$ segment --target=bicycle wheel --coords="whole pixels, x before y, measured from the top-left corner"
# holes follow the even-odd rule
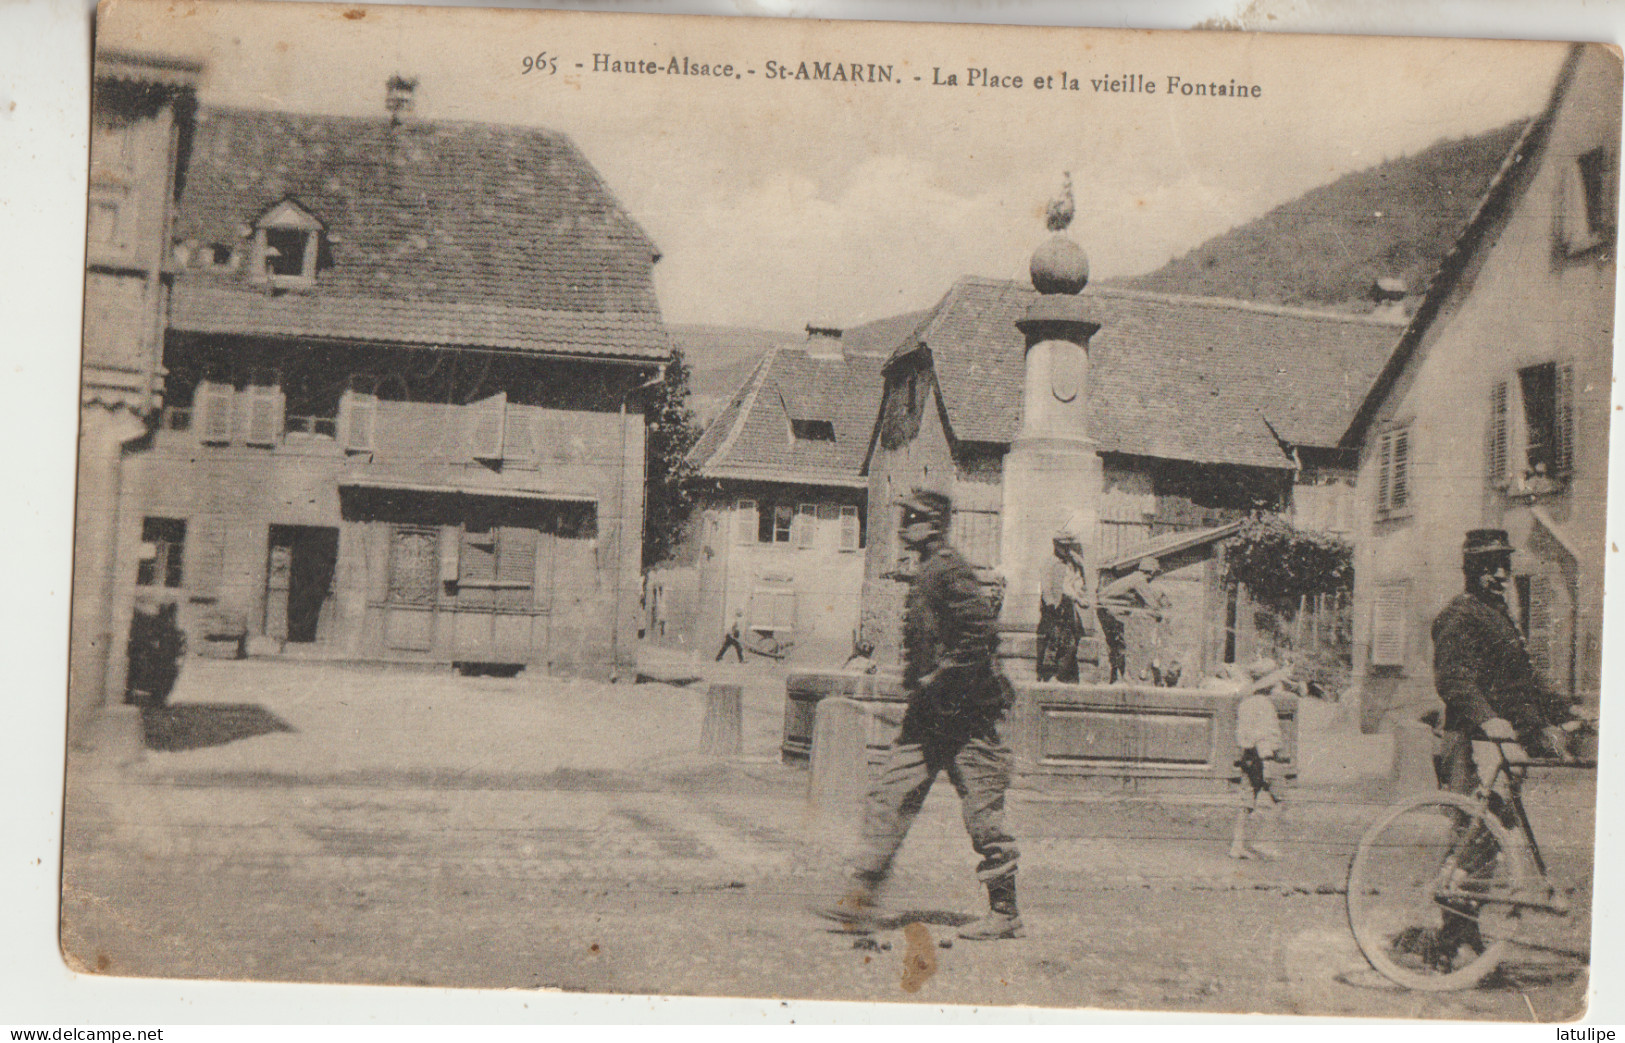
[[[1523,857],[1500,822],[1476,801],[1451,793],[1423,793],[1404,800],[1385,813],[1362,837],[1350,866],[1347,891],[1348,920],[1360,948],[1374,969],[1395,983],[1414,990],[1445,991],[1472,987],[1497,966],[1519,921],[1519,908],[1513,900],[1522,893],[1527,875]]]

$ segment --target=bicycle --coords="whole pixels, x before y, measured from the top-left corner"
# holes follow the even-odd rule
[[[1346,894],[1349,923],[1360,949],[1373,968],[1393,983],[1412,990],[1441,992],[1473,987],[1500,966],[1509,945],[1516,943],[1524,912],[1537,911],[1565,917],[1570,911],[1568,900],[1548,881],[1547,867],[1524,806],[1521,790],[1530,768],[1595,769],[1597,761],[1528,757],[1514,741],[1496,741],[1500,761],[1490,779],[1472,796],[1442,791],[1415,794],[1395,804],[1364,833],[1350,864]],[[1525,843],[1514,841],[1515,828]],[[1503,779],[1505,794],[1496,788]]]

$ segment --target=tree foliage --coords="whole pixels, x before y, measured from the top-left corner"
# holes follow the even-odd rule
[[[693,469],[685,457],[700,436],[701,429],[690,406],[690,372],[680,349],[674,349],[673,358],[666,368],[664,382],[652,388],[646,408],[646,501],[641,563],[645,569],[654,568],[671,557],[680,541],[695,502],[691,481]]]
[[[1295,601],[1301,597],[1352,590],[1353,580],[1352,546],[1335,535],[1298,529],[1280,517],[1265,515],[1247,519],[1239,532],[1224,542],[1225,561],[1230,578],[1243,584],[1259,599],[1277,602]]]

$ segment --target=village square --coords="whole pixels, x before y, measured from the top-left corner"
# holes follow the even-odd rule
[[[1621,101],[1617,55],[1601,47],[1554,48],[1554,79],[1523,119],[1343,174],[1139,277],[1094,275],[1101,249],[1072,223],[1094,192],[1085,157],[1060,157],[1019,221],[1031,248],[1019,279],[961,270],[909,307],[846,324],[836,309],[780,316],[775,329],[671,321],[656,276],[667,255],[584,143],[552,127],[422,116],[428,82],[403,73],[379,80],[366,115],[215,104],[207,60],[103,44],[96,60],[63,864],[62,949],[74,970],[112,975],[818,999],[1526,1021],[1576,1018],[1587,1006],[1595,794],[1596,748]],[[1463,596],[1489,574],[1509,638],[1555,709],[1516,737],[1555,743],[1521,795],[1541,844],[1512,899],[1520,944],[1504,952],[1450,934],[1498,899],[1440,899],[1421,967],[1394,972],[1361,929],[1363,836],[1396,800],[1462,786],[1453,745],[1467,718],[1434,676],[1441,612]],[[996,794],[954,747],[924,807],[898,796],[894,844],[852,875],[857,842],[879,845],[876,807],[940,672],[921,667],[921,618],[935,621],[976,656],[926,664],[998,679]],[[1323,244],[1248,246],[1321,226],[1379,243],[1322,293]],[[1444,992],[1406,981],[1470,961],[1473,980]],[[1133,74],[1095,90],[1148,95],[1158,80]],[[1487,827],[1522,866],[1510,811]],[[1227,80],[1210,93],[1260,100],[1269,91]],[[1381,232],[1385,212],[1431,215]]]

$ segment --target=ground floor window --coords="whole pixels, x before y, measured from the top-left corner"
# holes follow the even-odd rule
[[[182,584],[186,524],[183,520],[157,517],[148,517],[143,520],[141,559],[138,565],[137,584],[143,586],[159,586],[178,589]]]
[[[749,627],[752,631],[782,633],[794,631],[796,621],[796,596],[794,590],[781,588],[759,588],[752,594]]]
[[[532,607],[537,547],[537,531],[532,528],[496,525],[485,519],[471,519],[465,525],[459,547],[458,576],[459,604],[471,608],[528,609]]]

